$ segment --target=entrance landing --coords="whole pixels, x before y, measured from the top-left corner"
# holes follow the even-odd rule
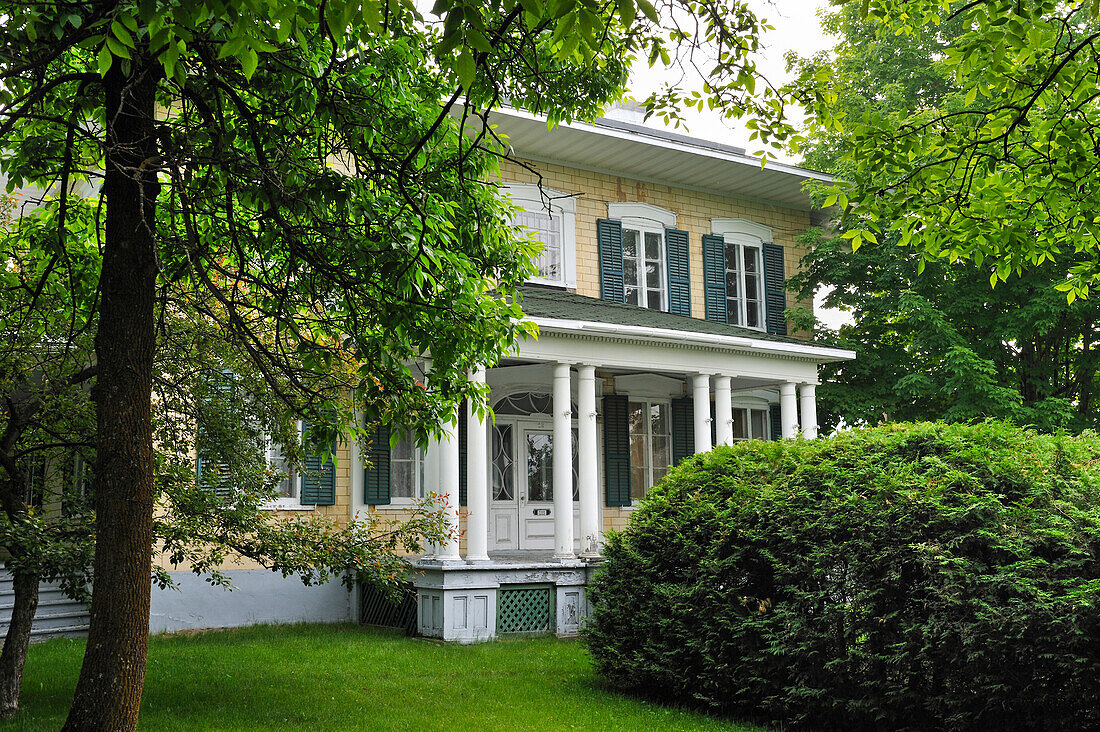
[[[443,562],[429,558],[421,558],[414,563],[414,584],[417,592],[418,630],[421,635],[462,643],[479,642],[506,635],[552,633],[561,636],[575,636],[589,613],[586,588],[600,560],[555,560],[550,552],[526,551],[494,554],[487,563]]]

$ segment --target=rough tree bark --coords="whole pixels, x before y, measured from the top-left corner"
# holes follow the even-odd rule
[[[65,730],[108,730],[118,732],[136,729],[146,663],[151,577],[153,494],[153,457],[151,423],[151,393],[154,350],[154,303],[157,260],[154,247],[155,201],[160,188],[152,164],[157,154],[154,119],[156,78],[146,54],[135,52],[127,65],[117,58],[104,79],[106,139],[104,192],[106,211],[106,232],[100,286],[102,300],[95,349],[99,375],[93,394],[96,409],[97,455],[95,496],[96,538],[90,627],[87,647]]]
[[[33,621],[39,601],[39,577],[35,572],[12,571],[14,595],[13,608],[2,652],[0,652],[0,718],[9,718],[17,712],[24,666],[30,639]]]

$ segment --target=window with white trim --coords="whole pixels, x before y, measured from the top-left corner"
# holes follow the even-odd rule
[[[770,438],[768,409],[744,408],[734,407],[732,411],[733,421],[733,440],[761,439],[766,440]]]
[[[425,484],[423,451],[417,446],[411,431],[405,430],[390,453],[390,499],[416,499],[423,498]]]
[[[663,229],[633,225],[623,222],[622,238],[625,298],[625,303],[662,311],[667,310],[667,279],[665,271],[665,245]]]
[[[766,317],[764,307],[764,290],[762,246],[758,240],[738,235],[725,235],[726,267],[727,315],[729,324],[740,325],[750,328],[763,330],[766,325]]]
[[[535,283],[565,287],[576,287],[575,218],[576,200],[574,196],[531,184],[510,184],[501,186],[501,191],[509,197],[516,210],[513,217],[513,224],[524,229],[536,240],[544,246],[535,259],[537,273],[530,281]]]
[[[630,487],[632,500],[638,500],[655,484],[667,474],[671,461],[671,404],[665,401],[631,400],[628,404],[628,418],[630,449]]]

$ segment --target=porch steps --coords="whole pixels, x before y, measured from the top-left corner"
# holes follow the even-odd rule
[[[32,642],[61,637],[81,637],[86,636],[90,619],[88,608],[85,604],[74,602],[63,593],[57,583],[42,582],[39,589],[39,602],[31,632]],[[14,603],[13,581],[9,572],[0,566],[0,645],[6,635]]]

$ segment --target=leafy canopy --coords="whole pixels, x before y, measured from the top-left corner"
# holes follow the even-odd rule
[[[887,112],[871,108],[856,114],[842,106],[823,73],[804,75],[800,80],[802,96],[818,129],[843,130],[851,143],[844,155],[848,183],[836,185],[827,200],[865,222],[844,232],[854,247],[877,240],[885,232],[896,232],[900,245],[915,247],[922,261],[968,259],[984,269],[991,286],[1053,259],[1064,272],[1065,282],[1059,285],[1071,301],[1086,294],[1100,279],[1100,214],[1096,213],[1100,151],[1094,143],[1099,124],[1100,64],[1095,43],[1100,33],[1093,0],[1018,2],[1011,0],[987,0],[966,3],[943,0],[863,0],[862,11],[876,26],[876,33],[912,35],[929,24],[954,23],[961,29],[936,55],[947,76],[963,92],[957,106],[918,108],[901,124]]]

